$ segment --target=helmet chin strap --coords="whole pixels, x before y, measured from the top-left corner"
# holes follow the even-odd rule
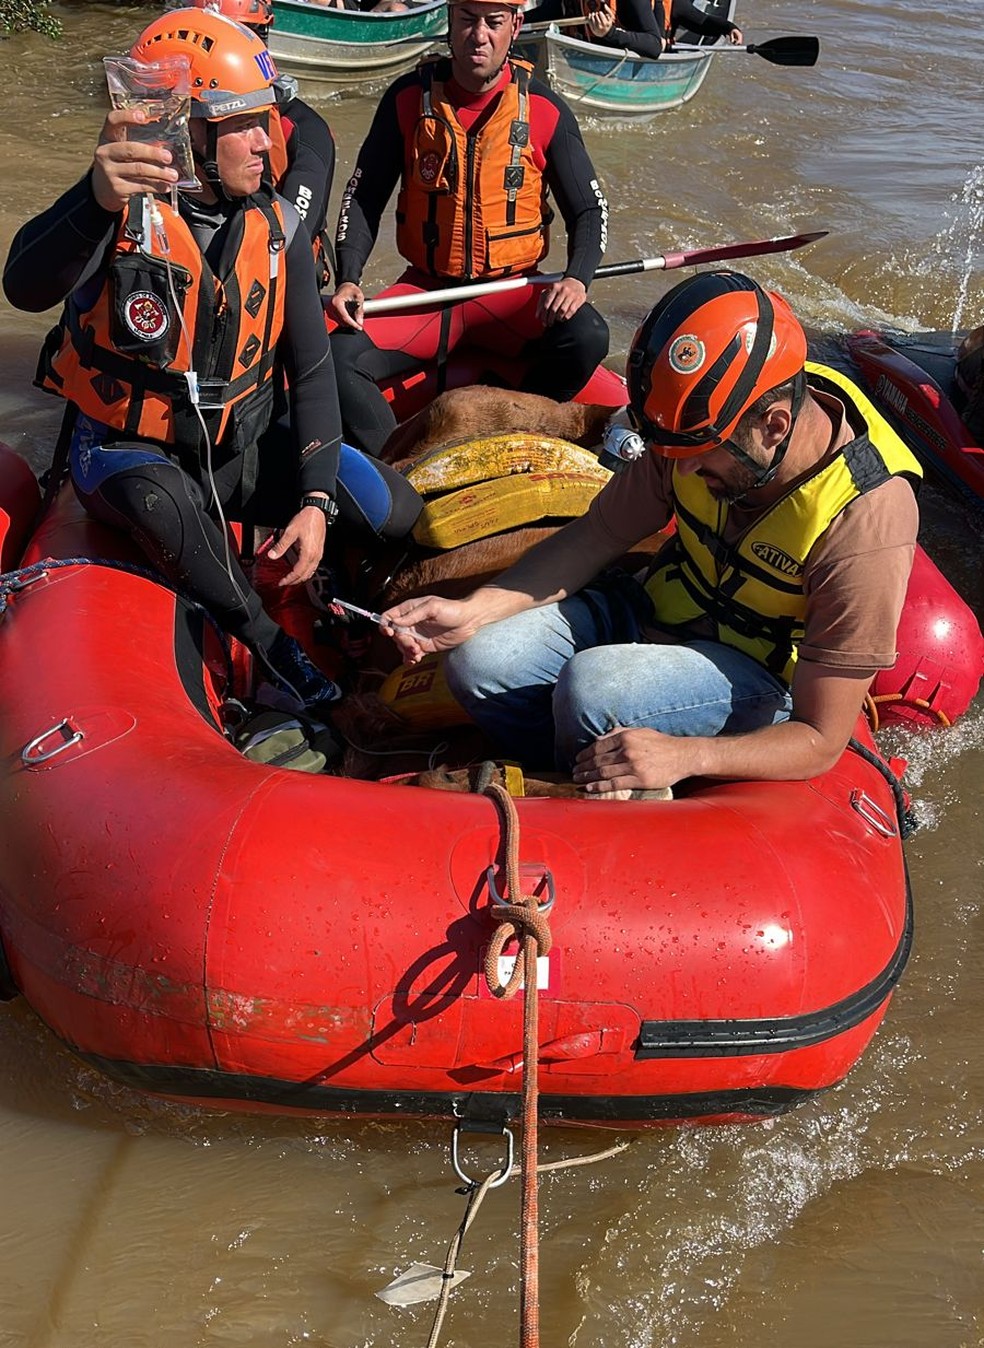
[[[205,120],[205,134],[206,140],[204,156],[199,156],[195,151],[194,156],[201,169],[203,177],[222,202],[231,203],[232,199],[226,191],[220,176],[217,163],[217,145],[218,133],[217,122],[210,120]]]
[[[790,409],[791,415],[790,427],[785,437],[775,448],[771,462],[765,466],[757,463],[734,441],[727,441],[727,449],[732,456],[753,474],[755,480],[739,494],[728,497],[732,504],[742,500],[749,494],[767,485],[773,481],[786,455],[793,432],[806,395],[807,387],[806,372],[801,370],[794,378]]]

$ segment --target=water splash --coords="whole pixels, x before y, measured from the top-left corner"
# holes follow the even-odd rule
[[[935,254],[948,260],[962,258],[955,312],[952,321],[952,331],[956,332],[962,327],[975,261],[984,239],[984,165],[980,165],[971,170],[960,192],[950,197],[955,206],[950,222],[937,238],[934,245]]]

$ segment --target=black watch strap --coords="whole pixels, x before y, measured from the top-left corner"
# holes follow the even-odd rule
[[[320,510],[325,516],[328,525],[334,522],[339,513],[337,503],[330,497],[307,495],[301,499],[301,507],[312,507]]]

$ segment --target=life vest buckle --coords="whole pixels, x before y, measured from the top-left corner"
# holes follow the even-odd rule
[[[222,410],[226,404],[226,396],[227,384],[224,380],[202,378],[198,380],[198,398],[197,405],[200,410],[209,410],[213,411]]]

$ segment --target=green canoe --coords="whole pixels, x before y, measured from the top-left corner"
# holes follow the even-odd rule
[[[269,35],[269,46],[281,72],[295,76],[313,94],[343,88],[363,88],[368,83],[382,83],[416,64],[422,54],[440,44],[447,31],[447,10],[445,0],[428,0],[397,13],[374,13],[327,8],[302,0],[275,0],[275,23]]]
[[[725,37],[705,37],[681,28],[675,32],[675,42],[701,46],[701,51],[667,51],[658,59],[646,58],[627,51],[571,37],[553,25],[541,34],[521,33],[517,43],[518,53],[536,66],[538,75],[578,111],[641,121],[685,103],[697,93],[709,71],[714,52],[728,43]],[[734,0],[714,0],[700,6],[717,17],[733,18]]]

